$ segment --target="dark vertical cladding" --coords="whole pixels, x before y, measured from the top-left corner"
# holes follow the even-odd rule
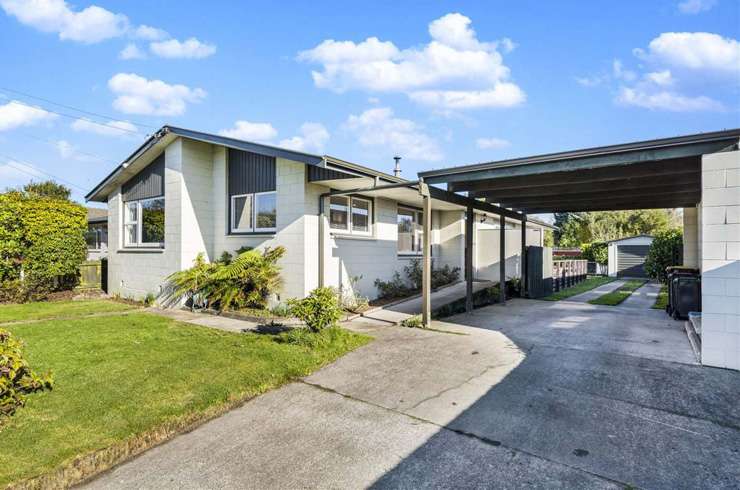
[[[163,152],[151,163],[122,186],[123,200],[128,201],[158,197],[164,195],[164,179],[165,157]]]
[[[308,182],[314,182],[328,180],[344,179],[353,178],[357,177],[357,176],[343,172],[338,171],[331,169],[313,166],[308,166]]]
[[[230,148],[228,151],[228,184],[230,196],[250,193],[276,191],[276,161],[275,157],[262,155]]]

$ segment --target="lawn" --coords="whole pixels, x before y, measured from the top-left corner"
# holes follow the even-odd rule
[[[70,318],[100,313],[108,313],[129,310],[137,306],[102,299],[96,300],[37,302],[33,303],[0,305],[0,323],[58,318]]]
[[[652,308],[654,309],[665,310],[668,304],[668,286],[664,284],[661,287],[660,291]]]
[[[226,332],[182,323],[144,312],[133,314],[56,320],[6,326],[13,334],[24,341],[30,366],[38,372],[54,371],[54,390],[30,395],[27,403],[0,430],[0,488],[22,479],[55,473],[65,486],[88,474],[103,470],[128,456],[210,417],[215,416],[249,398],[309,373],[369,341],[369,337],[334,328],[321,335],[284,333],[277,335]]]
[[[541,299],[548,301],[559,301],[588,291],[615,280],[617,278],[602,276],[592,276],[573,286],[554,293]]]
[[[627,281],[621,286],[614,291],[605,294],[599,297],[589,301],[590,304],[616,306],[624,301],[636,290],[642,286],[648,281],[640,279],[633,279]]]

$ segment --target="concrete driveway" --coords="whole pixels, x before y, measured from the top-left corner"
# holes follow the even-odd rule
[[[556,303],[516,300],[505,306],[491,306],[434,326],[454,333],[402,329],[378,322],[356,321],[351,327],[373,334],[377,340],[303,380],[250,401],[242,407],[154,449],[89,483],[92,488],[376,488],[623,488],[629,485],[646,488],[736,488],[740,477],[740,373],[696,366],[679,323],[661,320],[657,312],[560,302]]]

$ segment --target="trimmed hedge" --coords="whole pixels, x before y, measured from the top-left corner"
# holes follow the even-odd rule
[[[84,236],[87,229],[87,213],[83,206],[70,201],[34,195],[28,195],[12,191],[0,195],[0,283],[22,279],[26,285],[31,284],[38,288],[49,289],[73,285],[76,281],[78,267],[86,258],[86,244]]]
[[[682,230],[678,228],[658,233],[655,237],[648,251],[644,267],[646,272],[649,277],[662,283],[666,283],[667,279],[666,274],[666,268],[670,266],[678,266],[682,265],[683,238],[683,234]]]

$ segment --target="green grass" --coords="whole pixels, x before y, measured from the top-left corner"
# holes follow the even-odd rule
[[[652,309],[665,310],[668,304],[668,288],[666,284],[662,285],[659,293],[654,304],[653,303]]]
[[[309,373],[369,341],[369,337],[334,328],[319,335],[296,331],[275,335],[227,332],[181,323],[148,313],[140,313],[16,324],[6,327],[26,344],[25,352],[32,368],[38,372],[53,371],[55,382],[53,390],[30,395],[26,404],[0,428],[0,486],[39,475],[55,474],[66,486],[79,478],[78,470],[88,474],[103,470],[118,461],[201,421],[217,415],[249,398]],[[89,459],[94,451],[96,460]]]
[[[129,310],[137,307],[132,305],[103,299],[104,300],[58,301],[0,305],[0,323],[20,321],[39,320],[58,318],[70,318],[99,313],[108,313]]]
[[[626,282],[614,291],[605,294],[599,297],[589,301],[590,304],[615,306],[621,303],[625,300],[636,290],[642,286],[648,281],[640,279],[633,279]]]
[[[611,282],[617,278],[602,276],[592,276],[573,286],[554,293],[541,299],[548,301],[559,301],[588,291]]]

